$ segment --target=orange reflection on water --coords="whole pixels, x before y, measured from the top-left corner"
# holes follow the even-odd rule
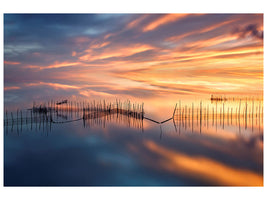
[[[158,163],[160,167],[168,171],[179,174],[185,174],[185,173],[193,178],[197,178],[204,179],[215,184],[221,185],[240,186],[263,186],[263,176],[249,170],[241,169],[234,168],[223,163],[207,158],[199,156],[189,156],[182,153],[176,152],[159,145],[151,141],[145,141],[145,147],[156,154],[160,155],[160,159]]]

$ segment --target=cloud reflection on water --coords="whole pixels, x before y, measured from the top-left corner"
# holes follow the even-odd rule
[[[180,134],[176,132],[172,120],[159,126],[149,121],[144,121],[144,130],[142,131],[139,126],[129,126],[129,119],[133,125],[136,119],[113,115],[112,117],[94,119],[85,127],[82,121],[64,124],[53,124],[51,130],[34,125],[32,130],[29,126],[24,125],[17,136],[16,129],[12,132],[5,132],[5,170],[6,184],[31,185],[148,185],[249,185],[257,186],[263,184],[263,137],[262,132],[254,133],[235,133],[233,127],[226,131],[219,126],[217,132],[213,129],[203,129],[201,134],[190,129],[181,129]]]
[[[192,178],[197,179],[202,179],[206,181],[211,184],[219,185],[244,186],[263,186],[263,176],[249,170],[234,168],[206,157],[200,156],[188,156],[182,153],[165,148],[151,141],[146,141],[145,145],[148,149],[159,156],[160,156],[160,160],[157,163],[161,168],[175,173],[182,174],[186,174]]]

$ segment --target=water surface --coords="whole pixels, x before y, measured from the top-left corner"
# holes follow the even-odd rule
[[[172,119],[165,123],[159,124],[145,119],[129,117],[121,114],[114,114],[85,120],[69,121],[81,118],[82,112],[63,112],[53,113],[53,124],[41,114],[35,114],[30,120],[28,111],[14,113],[14,119],[18,114],[18,120],[4,125],[4,186],[11,186],[183,186],[218,185],[241,186],[246,185],[263,186],[263,116],[259,113],[247,114],[239,117],[237,113],[228,112],[230,103],[217,104],[217,115],[213,104],[202,102],[202,112],[200,116],[200,107],[195,103],[192,110],[191,104],[182,104],[179,108],[179,103]],[[166,119],[159,111],[158,115],[148,113],[144,115],[160,122]],[[173,112],[169,112],[169,117],[173,116]],[[27,124],[25,118],[27,114]]]

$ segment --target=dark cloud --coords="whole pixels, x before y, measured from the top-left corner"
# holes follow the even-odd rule
[[[55,56],[61,57],[57,59],[65,60],[64,56],[70,57],[72,51],[76,50],[83,50],[89,47],[87,46],[80,49],[75,45],[75,37],[82,37],[95,38],[108,32],[112,32],[120,30],[126,21],[130,19],[131,15],[105,14],[100,15],[96,14],[4,14],[4,40],[5,58],[10,60],[15,58],[23,60],[23,56],[33,57],[32,54],[37,52],[38,53],[52,57],[55,61]],[[32,59],[28,59],[29,62]],[[39,62],[42,63],[43,60]]]
[[[26,34],[29,33],[28,37],[36,37],[38,38],[44,36],[51,37],[49,36],[57,37],[59,35],[54,35],[55,33],[60,34],[59,36],[66,35],[83,35],[83,32],[89,28],[93,28],[98,29],[105,27],[105,29],[110,30],[114,29],[125,20],[126,20],[131,16],[125,15],[114,15],[80,14],[5,14],[4,19],[5,33],[9,35],[18,36],[22,36],[26,37]]]
[[[240,38],[249,37],[247,36],[253,37],[258,39],[263,40],[263,31],[259,30],[259,28],[257,24],[250,24],[242,28],[238,27],[233,30],[234,35],[235,34],[238,34]]]

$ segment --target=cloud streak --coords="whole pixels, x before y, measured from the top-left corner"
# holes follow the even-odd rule
[[[143,31],[146,32],[148,31],[152,31],[158,28],[159,27],[170,23],[173,22],[180,20],[186,17],[189,14],[169,14],[161,16],[159,18],[153,21],[143,28]]]

